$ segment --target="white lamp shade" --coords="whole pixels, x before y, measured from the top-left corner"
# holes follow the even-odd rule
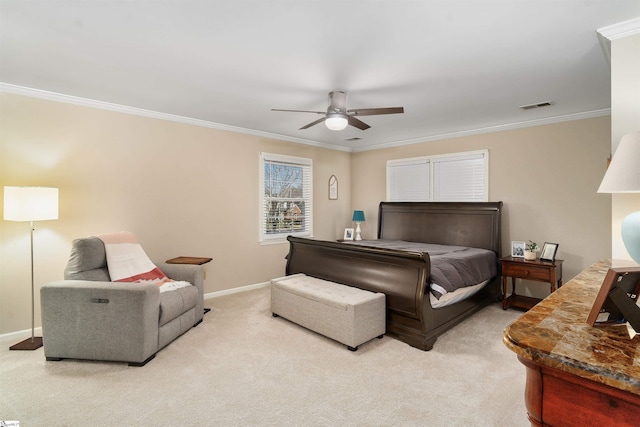
[[[338,114],[328,114],[325,120],[325,124],[328,129],[336,131],[342,130],[346,128],[348,124],[348,119],[344,115]]]
[[[599,193],[636,193],[640,192],[640,132],[635,132],[622,137],[605,175],[598,190]],[[625,217],[622,223],[621,230],[622,239],[626,249],[634,260],[640,264],[640,211],[632,213]]]
[[[623,136],[614,155],[598,190],[599,193],[631,193],[640,192],[640,131]]]
[[[4,186],[4,219],[11,221],[31,221],[54,220],[58,219],[58,188],[42,187],[18,187]]]

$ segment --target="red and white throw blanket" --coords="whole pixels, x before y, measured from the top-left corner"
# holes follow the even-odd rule
[[[112,281],[119,282],[153,283],[160,287],[160,292],[168,291],[192,285],[188,282],[178,281],[174,281],[168,278],[148,257],[142,248],[134,234],[129,232],[117,232],[115,233],[102,234],[95,236],[102,240],[105,246],[108,270]]]

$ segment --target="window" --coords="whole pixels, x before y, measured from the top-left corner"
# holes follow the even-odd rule
[[[387,201],[488,201],[488,150],[396,160],[387,161]]]
[[[310,159],[264,153],[260,153],[260,241],[264,242],[273,241],[281,241],[289,235],[306,236],[312,236],[312,160]]]

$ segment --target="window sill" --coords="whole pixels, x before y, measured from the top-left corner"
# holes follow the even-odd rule
[[[266,239],[258,241],[260,245],[270,245],[283,244],[287,244],[289,243],[287,239],[288,236],[286,236],[282,238]],[[296,235],[296,237],[309,238],[313,238],[313,235]]]
[[[261,245],[268,245],[287,244],[288,242],[288,240],[284,239],[271,239],[269,240],[263,240],[258,243]]]

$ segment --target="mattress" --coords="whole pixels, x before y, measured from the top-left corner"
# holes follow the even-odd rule
[[[492,278],[497,275],[497,255],[492,251],[484,249],[449,245],[444,245],[395,240],[365,240],[344,243],[417,253],[428,253],[431,265],[430,276],[430,289],[433,296],[437,299],[463,288],[475,286]]]

